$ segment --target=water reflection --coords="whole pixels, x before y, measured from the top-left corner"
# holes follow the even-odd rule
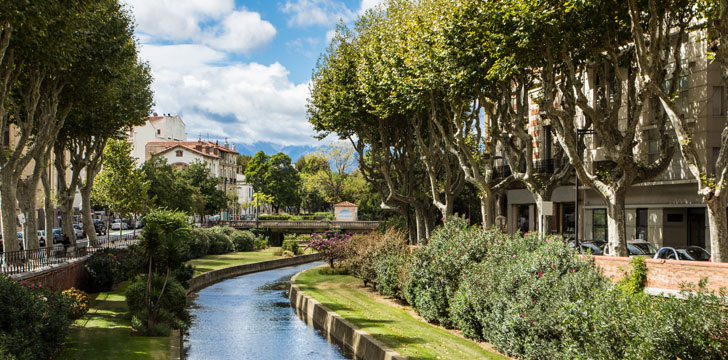
[[[295,273],[322,263],[313,263],[241,276],[218,283],[200,291],[191,312],[194,316],[194,321],[185,342],[187,359],[346,359],[337,346],[329,343],[314,330],[299,319],[287,300],[289,280]]]

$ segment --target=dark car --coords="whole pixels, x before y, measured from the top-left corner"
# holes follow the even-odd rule
[[[581,254],[590,253],[593,255],[603,255],[603,252],[601,246],[598,242],[586,241],[582,241],[578,244],[580,245],[578,252]],[[571,247],[576,247],[575,241],[570,241],[569,243]]]
[[[105,235],[106,233],[106,227],[102,220],[98,219],[95,219],[93,222],[96,234],[99,235]]]
[[[692,261],[711,261],[711,255],[703,248],[696,246],[681,246],[677,247],[664,247],[658,250],[653,259],[687,260]]]
[[[63,243],[63,236],[64,238],[63,230],[60,228],[55,228],[57,229],[53,229],[52,232],[53,244],[56,244]]]

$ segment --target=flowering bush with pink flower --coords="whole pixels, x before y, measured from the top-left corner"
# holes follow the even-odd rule
[[[310,248],[324,255],[324,257],[332,269],[336,261],[343,259],[345,252],[345,244],[350,240],[351,235],[329,230],[322,233],[316,233],[312,234],[305,249],[309,249]]]

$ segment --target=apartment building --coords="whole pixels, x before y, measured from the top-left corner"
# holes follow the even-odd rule
[[[152,142],[177,141],[187,141],[186,129],[186,125],[179,115],[164,114],[160,115],[155,113],[142,125],[133,127],[128,133],[127,139],[132,145],[132,156],[137,159],[137,165],[140,166],[147,159],[146,148],[147,143]]]
[[[657,246],[697,245],[709,250],[710,244],[706,207],[697,193],[697,182],[686,168],[682,155],[677,151],[666,171],[650,182],[634,186],[628,191],[626,199],[626,239],[645,239]],[[711,63],[706,55],[706,42],[700,40],[688,42],[683,51],[683,75],[678,79],[679,97],[677,101],[683,116],[689,121],[704,162],[714,165],[720,148],[720,134],[726,123],[726,104],[722,103],[724,89],[718,64]],[[568,237],[574,237],[576,210],[579,214],[579,238],[583,240],[607,240],[607,213],[605,204],[596,192],[583,186],[579,187],[579,203],[575,205],[576,195],[573,175],[568,185],[557,188],[552,197],[554,205],[550,232]],[[500,204],[501,210],[507,217],[508,231],[533,231],[539,229],[534,198],[527,189],[513,189],[507,191]],[[538,105],[532,102],[529,115],[530,131],[538,146],[534,154],[534,163],[547,164],[551,159],[552,148],[559,146],[552,137],[548,119],[540,119]],[[656,127],[649,123],[655,117],[647,114],[640,121],[640,133],[639,155],[643,161],[649,162],[657,160],[659,148]],[[592,135],[585,135],[586,155],[599,160],[603,145]],[[541,166],[543,172],[553,171],[553,167]]]

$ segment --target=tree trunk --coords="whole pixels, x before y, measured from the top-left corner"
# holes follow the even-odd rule
[[[728,221],[726,212],[726,208],[728,200],[725,196],[714,196],[711,198],[705,200],[708,210],[708,218],[710,235],[711,255],[713,262],[728,262],[728,238]]]
[[[423,207],[420,205],[414,205],[415,212],[416,228],[416,242],[419,246],[420,243],[425,244],[427,239],[426,235],[425,222],[426,221]]]
[[[81,210],[84,227],[86,231],[89,241],[89,245],[93,247],[97,247],[99,245],[95,227],[91,213],[91,206],[90,202],[91,194],[91,186],[84,186],[80,188],[82,204],[82,208]]]
[[[493,207],[494,200],[492,195],[480,195],[480,205],[483,222],[483,228],[487,229],[491,227],[495,224],[493,211],[494,205]]]
[[[542,193],[532,192],[536,202],[537,217],[538,225],[538,229],[539,233],[543,236],[549,235],[549,233],[551,226],[551,215],[544,215],[544,210],[541,202],[547,201],[551,201],[551,197],[552,193],[549,191],[545,191]]]
[[[17,239],[17,216],[16,212],[17,200],[17,182],[18,178],[12,174],[8,174],[9,171],[0,173],[2,183],[0,185],[0,203],[2,214],[3,252],[19,251],[19,247]]]
[[[64,235],[68,237],[72,245],[76,245],[76,238],[74,229],[73,224],[73,197],[66,197],[60,201],[61,217],[62,227]]]
[[[22,213],[25,215],[25,223],[23,226],[23,238],[26,245],[25,250],[37,249],[40,248],[39,240],[37,234],[37,219],[35,195],[35,191],[32,191],[32,195],[24,194],[18,197],[18,204]],[[18,189],[20,194],[20,189]]]
[[[48,173],[48,170],[44,167],[41,173],[41,178],[44,191],[44,202],[45,224],[46,247],[52,248],[53,242],[53,235],[52,233],[54,225],[55,216],[55,207],[53,202],[53,198],[51,186]]]
[[[607,225],[609,249],[609,255],[614,256],[628,256],[625,234],[626,229],[625,224],[625,194],[622,192],[615,192],[615,195],[607,198]]]

